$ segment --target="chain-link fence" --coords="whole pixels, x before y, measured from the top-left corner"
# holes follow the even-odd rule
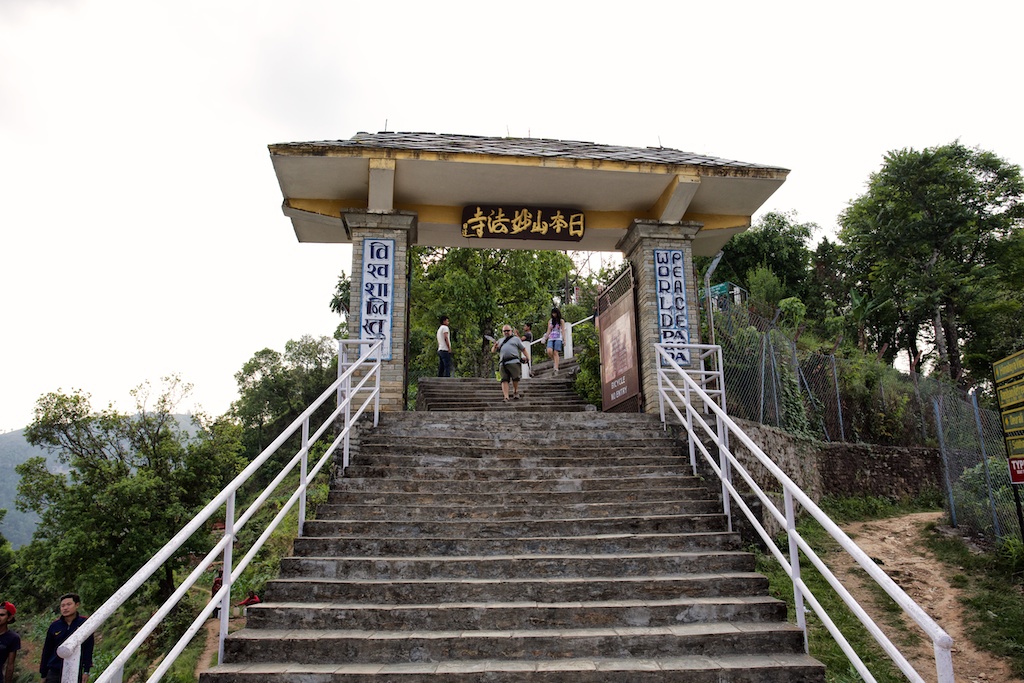
[[[975,396],[966,396],[960,388],[928,378],[914,378],[861,355],[844,358],[831,353],[798,352],[794,336],[773,321],[748,311],[745,305],[719,300],[714,316],[715,342],[722,346],[728,409],[734,416],[827,441],[865,442],[889,446],[939,445],[943,455],[947,485],[947,504],[953,523],[991,539],[1020,538],[1020,525],[1008,473],[999,414],[978,406]]]
[[[947,504],[953,525],[990,539],[1021,538],[1021,530],[1017,507],[1011,483],[999,413],[979,407],[976,395],[972,394],[969,401],[955,395],[938,395],[932,398],[946,479]]]

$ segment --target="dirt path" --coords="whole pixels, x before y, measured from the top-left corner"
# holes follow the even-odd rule
[[[208,670],[213,664],[219,649],[219,619],[208,619],[204,626],[205,632],[205,645],[203,653],[200,656],[196,666],[195,675],[197,681],[199,679],[200,674]],[[229,633],[245,626],[245,618],[231,618],[229,621]]]
[[[881,520],[851,524],[844,529],[871,558],[875,559],[891,578],[917,602],[954,640],[953,661],[956,681],[964,683],[1024,683],[1011,675],[1009,666],[997,657],[975,649],[966,636],[963,610],[959,599],[961,591],[951,586],[947,578],[949,570],[926,549],[921,540],[921,530],[927,524],[938,520],[942,513],[928,512]],[[846,553],[839,553],[833,569],[858,601],[881,624],[886,623],[878,615],[881,610],[873,608],[874,594],[862,583],[866,576]],[[914,623],[904,616],[911,632],[922,633],[920,644],[901,648],[908,659],[929,682],[935,681],[934,657],[931,642]],[[890,629],[885,629],[891,638]]]

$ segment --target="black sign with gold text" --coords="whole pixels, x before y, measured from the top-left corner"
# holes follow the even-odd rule
[[[469,238],[499,238],[580,241],[584,234],[584,213],[578,210],[562,208],[481,205],[464,206],[462,217],[462,236]]]

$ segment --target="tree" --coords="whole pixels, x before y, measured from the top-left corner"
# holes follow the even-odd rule
[[[441,315],[448,315],[451,321],[454,361],[457,375],[484,376],[492,372],[492,358],[484,335],[493,335],[503,322],[509,322],[518,328],[526,321],[535,323],[546,320],[552,304],[552,296],[563,291],[566,275],[574,271],[572,259],[559,252],[543,251],[416,247],[412,251],[412,294],[410,298],[410,376],[435,375],[437,366],[435,334]]]
[[[230,413],[238,419],[245,431],[244,438],[247,454],[250,459],[256,456],[325,391],[337,377],[337,344],[327,336],[316,337],[305,335],[299,339],[286,341],[284,353],[267,348],[258,351],[235,375],[239,397],[232,405]],[[316,416],[324,419],[333,406],[326,404]]]
[[[1003,253],[1020,239],[1024,189],[1020,169],[990,152],[968,148],[956,142],[922,151],[907,149],[887,153],[882,169],[871,175],[866,193],[853,201],[840,217],[841,237],[851,251],[854,271],[864,275],[857,285],[870,300],[891,300],[899,316],[899,339],[914,358],[920,331],[929,329],[937,358],[937,370],[955,380],[964,380],[963,350],[969,340],[980,347],[995,341],[1001,333],[994,327],[981,325],[980,310],[1007,294],[1006,279],[1011,268],[1005,264]],[[976,325],[968,330],[968,320]]]
[[[334,336],[335,339],[348,339],[348,330],[347,326],[349,311],[351,288],[351,279],[343,270],[338,279],[330,304],[330,309],[341,317],[341,321],[336,329]]]
[[[750,289],[748,274],[753,273],[764,264],[769,264],[772,271],[779,280],[783,289],[782,297],[797,296],[803,299],[806,293],[805,287],[810,259],[808,244],[818,226],[813,223],[798,223],[795,212],[767,212],[750,229],[732,237],[723,249],[724,256],[715,273],[715,279],[720,282],[729,281]]]
[[[34,420],[25,431],[27,441],[55,453],[68,472],[50,472],[41,456],[19,464],[18,509],[38,512],[41,520],[25,555],[41,589],[53,594],[76,588],[93,604],[99,604],[134,573],[243,468],[239,427],[225,420],[194,419],[191,433],[180,424],[174,409],[192,388],[175,376],[166,378],[160,393],[154,399],[148,382],[132,391],[137,410],[134,414],[123,414],[110,407],[94,413],[88,394],[51,392],[37,400]],[[157,590],[162,598],[174,592],[174,572],[197,547],[206,550],[202,531],[164,565]]]

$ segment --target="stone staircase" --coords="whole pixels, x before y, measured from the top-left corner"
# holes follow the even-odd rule
[[[785,621],[785,605],[767,595],[767,579],[753,571],[753,556],[738,550],[739,538],[727,531],[719,500],[689,470],[684,447],[651,416],[571,411],[528,397],[548,379],[530,380],[527,396],[503,413],[452,409],[382,414],[378,429],[362,429],[355,440],[352,466],[335,481],[329,497],[281,567],[280,578],[268,583],[264,603],[249,608],[247,626],[226,639],[224,663],[203,674],[204,683],[403,681],[569,681],[573,682],[664,681],[759,683],[824,681],[824,667],[803,653],[803,633]],[[475,395],[474,381],[445,378],[445,394]],[[491,379],[478,400],[489,407],[497,383]]]
[[[555,375],[550,360],[534,364],[531,378],[521,380],[519,386],[522,398],[504,404],[500,381],[494,378],[447,378],[423,377],[418,382],[416,411],[484,411],[547,412],[553,410],[564,412],[577,412],[595,408],[579,397],[572,388],[573,378],[578,368],[574,360],[567,361],[562,359],[559,374]]]

